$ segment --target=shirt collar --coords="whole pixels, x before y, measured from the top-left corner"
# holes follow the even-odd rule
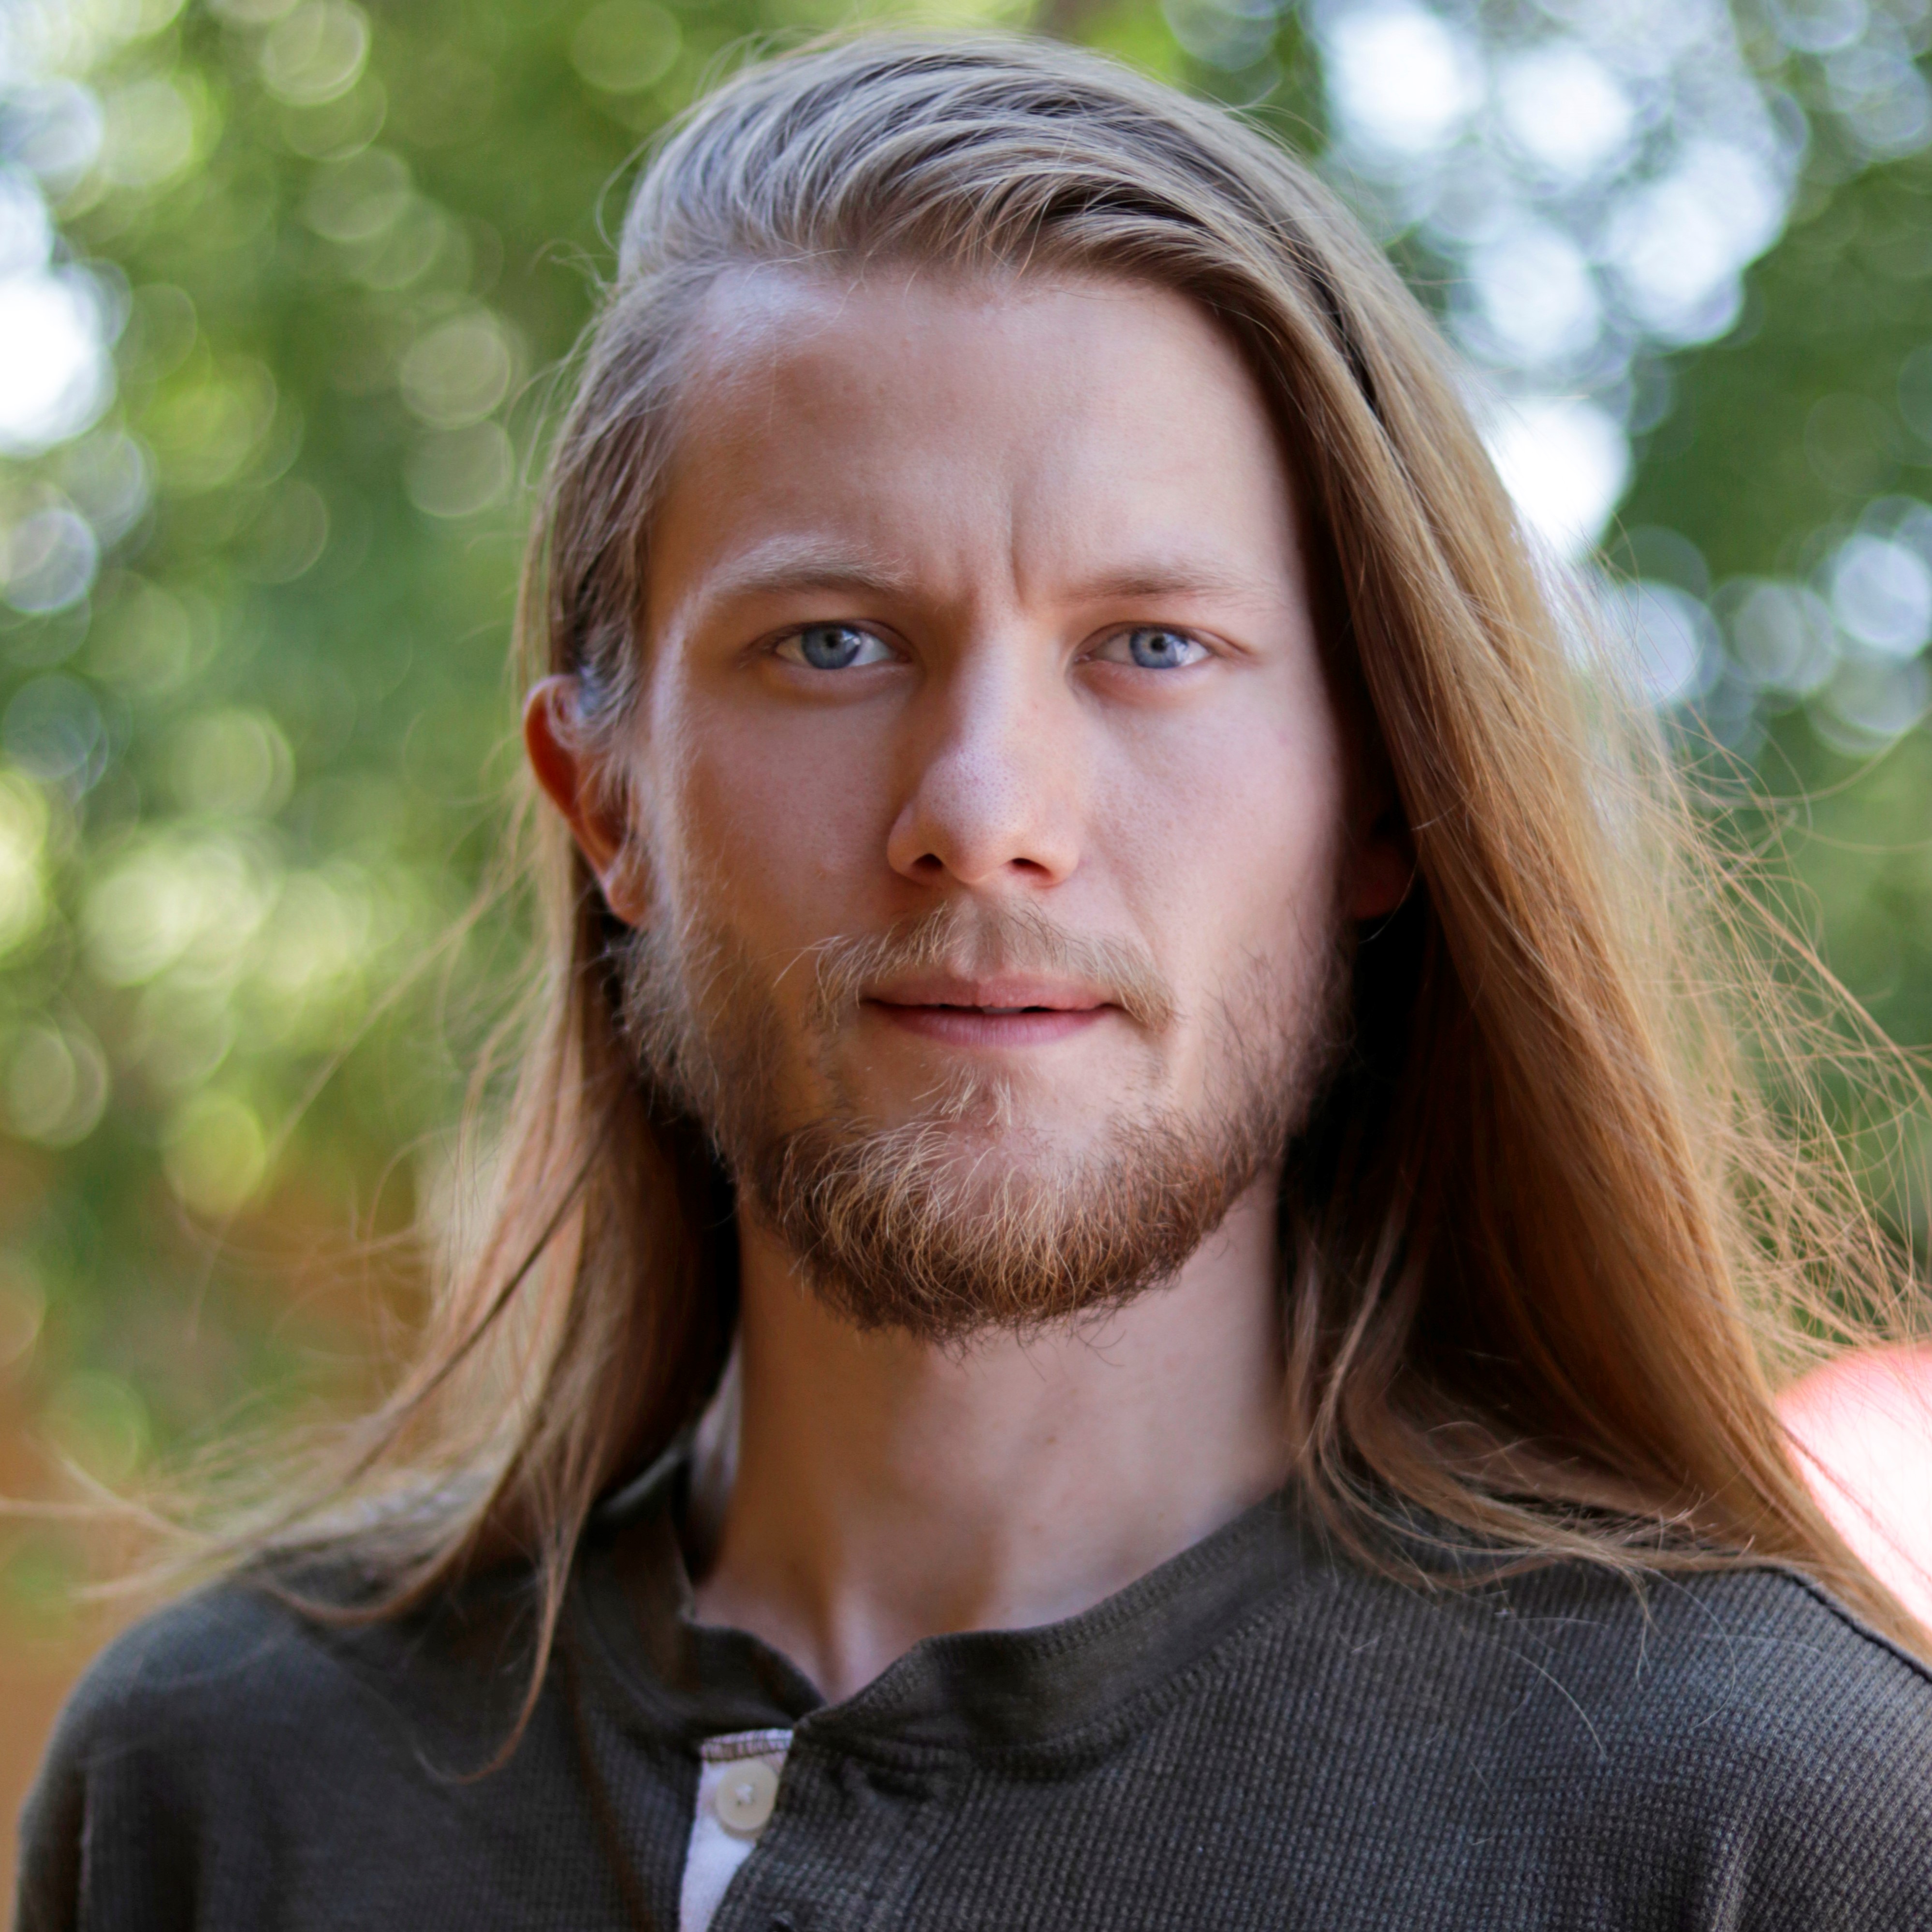
[[[1048,1746],[1101,1729],[1142,1722],[1209,1653],[1298,1584],[1336,1581],[1283,1494],[1269,1498],[1090,1609],[1060,1622],[1021,1630],[955,1633],[922,1640],[850,1699],[830,1705],[790,1661],[748,1633],[698,1623],[676,1522],[689,1462],[682,1444],[599,1510],[580,1558],[577,1603],[592,1641],[654,1729],[668,1729],[689,1745],[719,1732],[784,1727],[849,1751],[922,1757]]]

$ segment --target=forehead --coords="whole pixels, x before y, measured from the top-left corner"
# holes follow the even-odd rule
[[[721,276],[696,318],[655,549],[672,568],[688,568],[774,540],[872,548],[885,560],[928,572],[986,571],[996,550],[1014,574],[1030,581],[1104,563],[1122,547],[1184,551],[1196,563],[1297,573],[1288,476],[1264,395],[1228,338],[1200,306],[1172,292],[1125,280],[1027,275],[976,278],[886,269],[856,278],[763,267]]]

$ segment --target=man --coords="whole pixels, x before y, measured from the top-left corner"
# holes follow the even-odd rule
[[[868,39],[749,70],[697,110],[646,173],[556,452],[530,584],[529,754],[554,812],[536,865],[554,917],[518,1107],[500,1137],[488,1231],[450,1283],[417,1367],[342,1479],[355,1509],[292,1520],[236,1579],[124,1639],[76,1697],[29,1813],[26,1926],[1306,1927],[1888,1927],[1932,1924],[1932,1701],[1916,1626],[1809,1502],[1754,1352],[1765,1309],[1826,1276],[1846,1297],[1892,1285],[1856,1208],[1806,1174],[1739,1084],[1667,775],[1601,679],[1583,686],[1426,321],[1306,173],[1236,122],[1091,59],[1042,47]]]

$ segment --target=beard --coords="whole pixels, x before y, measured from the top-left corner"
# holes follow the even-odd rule
[[[800,958],[814,976],[802,1038],[784,1021],[774,975],[722,927],[659,915],[628,937],[620,958],[623,1028],[644,1076],[707,1131],[747,1211],[788,1251],[803,1281],[826,1306],[862,1330],[892,1329],[935,1344],[956,1345],[993,1330],[1024,1334],[1106,1314],[1173,1278],[1250,1187],[1278,1167],[1343,1053],[1348,974],[1340,918],[1331,921],[1287,972],[1278,965],[1239,975],[1214,1004],[1205,1098],[1193,1109],[1153,1102],[1112,1116],[1083,1151],[1070,1154],[1019,1122],[1013,1083],[969,1068],[926,1095],[909,1119],[887,1124],[868,1116],[836,1072],[836,1047],[857,1017],[863,988],[902,973],[970,960],[981,969],[1066,974],[1098,985],[1146,1036],[1173,1026],[1178,1007],[1151,961],[1134,949],[1068,935],[1032,909],[983,909],[954,901],[879,936],[824,942]],[[795,1086],[801,1055],[827,1098],[802,1118],[788,1115],[778,1097]]]

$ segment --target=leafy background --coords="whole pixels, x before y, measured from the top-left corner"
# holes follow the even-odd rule
[[[585,318],[640,146],[742,50],[853,19],[824,0],[0,0],[0,1490],[46,1493],[63,1459],[110,1483],[253,1414],[352,1388],[412,1284],[406,1248],[374,1268],[348,1258],[352,1233],[393,1234],[446,1183],[445,1137],[466,1058],[515,969],[514,913],[446,942],[484,876],[510,771],[504,646],[549,380]],[[1654,699],[1792,804],[1772,815],[1828,960],[1900,1041],[1932,1042],[1932,749],[1924,652],[1932,623],[1932,125],[1927,0],[958,0],[921,20],[1047,28],[1228,101],[1315,157],[1384,239],[1462,344],[1499,461],[1534,522],[1600,580]],[[0,1771],[17,1789],[72,1659],[80,1546],[54,1525],[0,1530],[0,1696],[23,1711]],[[1902,1196],[1886,1209],[1916,1236],[1922,1210]]]

